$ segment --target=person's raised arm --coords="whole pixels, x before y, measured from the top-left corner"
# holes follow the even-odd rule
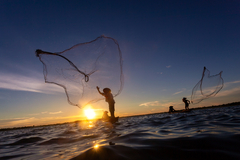
[[[99,93],[99,94],[103,95],[102,91],[101,93],[98,86],[96,87]]]

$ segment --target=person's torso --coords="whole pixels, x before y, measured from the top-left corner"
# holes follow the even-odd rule
[[[105,98],[105,101],[110,103],[114,103],[115,102],[113,98],[113,95],[110,93],[106,93],[108,94],[104,94]]]

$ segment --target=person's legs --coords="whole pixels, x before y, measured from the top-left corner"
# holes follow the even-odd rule
[[[114,103],[109,103],[109,109],[111,116],[111,118],[115,118],[114,111],[115,111],[114,107]]]

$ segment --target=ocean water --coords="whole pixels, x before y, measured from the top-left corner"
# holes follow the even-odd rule
[[[31,160],[44,159],[70,159],[75,160],[79,159],[94,160],[120,160],[124,159],[135,160],[149,160],[153,159],[160,160],[187,160],[185,159],[197,160],[210,159],[223,160],[240,159],[240,106],[233,106],[231,107],[213,108],[209,109],[193,110],[187,113],[180,113],[170,114],[166,113],[131,117],[120,118],[118,123],[113,125],[107,122],[102,122],[101,120],[93,121],[83,121],[65,124],[56,125],[0,131],[0,159],[27,159]]]

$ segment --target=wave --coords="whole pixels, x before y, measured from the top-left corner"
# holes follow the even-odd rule
[[[132,159],[137,160],[154,160],[165,159],[190,160],[194,159],[195,160],[209,159],[213,160],[240,159],[240,148],[238,147],[240,142],[240,135],[236,135],[224,138],[216,136],[209,135],[205,137],[194,137],[196,138],[188,137],[162,140],[156,139],[149,139],[139,138],[137,142],[141,145],[132,145],[132,141],[128,142],[131,144],[124,144],[120,141],[118,145],[109,145],[101,146],[97,148],[92,148],[77,156],[70,160],[80,160],[84,159],[93,160],[98,160],[102,159],[106,160],[111,159],[118,160],[128,160]]]
[[[218,160],[225,159],[229,160],[234,159],[240,159],[240,148],[238,147],[240,143],[240,106],[232,106],[234,107],[215,108],[211,109],[193,110],[188,113],[183,113],[167,114],[169,113],[119,118],[119,123],[113,125],[107,122],[95,121],[78,122],[59,125],[55,125],[40,127],[0,131],[0,146],[1,152],[0,159],[90,159],[112,159],[135,159],[139,160],[144,159],[170,159],[177,160],[182,159],[186,160],[191,159],[197,160],[208,159],[214,159]],[[97,145],[100,147],[95,147]]]
[[[91,136],[86,136],[79,138],[76,139],[72,138],[54,138],[44,142],[43,142],[38,145],[46,145],[61,144],[74,143],[80,141],[82,141],[88,139],[92,139],[100,137],[96,135],[89,135]]]

